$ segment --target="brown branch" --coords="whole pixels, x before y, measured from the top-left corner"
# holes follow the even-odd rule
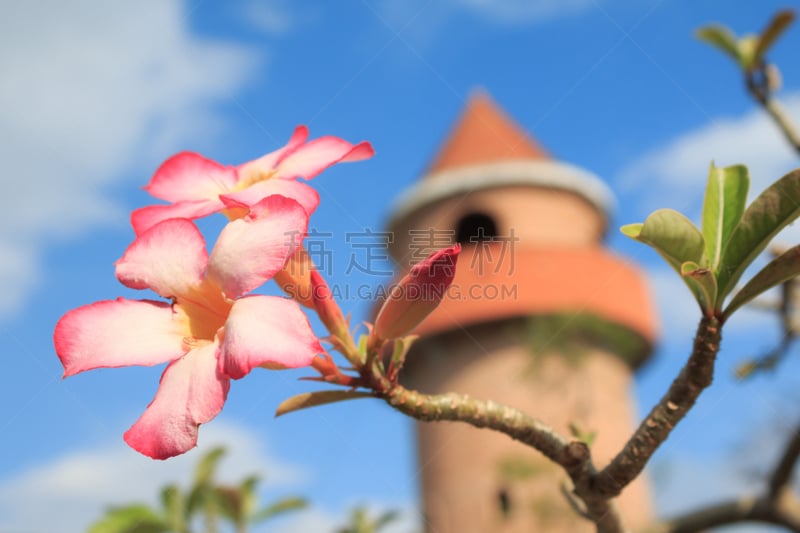
[[[517,409],[490,401],[475,399],[466,395],[451,393],[436,395],[428,395],[404,388],[400,385],[383,382],[374,389],[391,406],[409,416],[422,421],[461,421],[478,428],[489,428],[500,432],[537,450],[550,460],[563,467],[573,481],[575,495],[580,498],[586,507],[585,516],[596,523],[598,533],[624,533],[624,528],[614,505],[604,496],[598,496],[593,492],[592,483],[595,473],[588,446],[584,443],[576,441],[569,442],[547,425]]]
[[[763,105],[765,109],[778,126],[786,139],[795,150],[800,154],[800,136],[791,120],[786,112],[779,102],[773,98],[769,98]]]
[[[794,150],[800,153],[800,135],[785,110],[773,96],[774,77],[778,76],[774,66],[764,64],[751,71],[745,73],[745,84],[750,95],[770,116]]]
[[[422,421],[461,421],[478,428],[489,428],[503,433],[537,450],[554,462],[565,467],[572,466],[574,461],[567,450],[569,444],[567,440],[542,422],[514,408],[489,401],[475,399],[466,395],[451,393],[435,395],[428,395],[404,388],[400,385],[394,385],[382,396],[392,407],[409,416]]]
[[[663,529],[659,529],[659,533],[693,533],[720,526],[737,523],[750,522],[766,523],[785,527],[794,532],[800,532],[800,519],[785,511],[774,501],[768,498],[744,498],[739,500],[734,500],[710,506],[669,521]]]
[[[701,393],[712,383],[715,362],[721,338],[721,323],[716,317],[703,317],[700,322],[695,339],[692,353],[685,365],[666,393],[643,421],[622,449],[606,468],[596,474],[594,482],[594,493],[610,498],[617,496],[623,488],[639,475],[652,455],[667,438],[675,426],[692,407]]]
[[[690,533],[733,523],[754,522],[766,523],[785,527],[796,532],[800,532],[800,514],[797,509],[800,505],[794,497],[786,490],[795,466],[800,456],[800,428],[796,428],[792,433],[768,480],[766,493],[760,497],[746,497],[704,507],[668,521],[663,527],[658,529],[658,533]]]
[[[768,490],[767,497],[773,500],[779,497],[781,493],[786,487],[790,480],[796,464],[800,456],[800,428],[796,428],[785,446],[784,450],[777,463],[769,479],[767,488]]]

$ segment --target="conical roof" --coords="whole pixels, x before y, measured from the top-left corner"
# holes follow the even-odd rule
[[[392,211],[388,224],[390,231],[403,231],[405,220],[418,210],[452,197],[488,189],[515,186],[528,186],[566,191],[581,197],[597,210],[604,221],[614,202],[612,193],[597,176],[579,167],[552,158],[545,149],[499,107],[485,91],[474,91],[462,113],[419,182],[399,198]]]
[[[471,96],[462,114],[430,166],[427,176],[435,175],[442,170],[478,164],[524,159],[545,160],[550,158],[547,152],[503,111],[497,105],[485,91],[476,91]]]

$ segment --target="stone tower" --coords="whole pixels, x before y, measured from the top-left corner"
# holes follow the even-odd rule
[[[568,436],[571,431],[594,436],[592,451],[600,468],[616,453],[634,428],[635,408],[631,397],[632,371],[648,357],[657,328],[652,303],[640,271],[602,246],[612,196],[604,184],[591,173],[553,158],[499,109],[485,93],[475,94],[420,182],[400,200],[390,218],[389,230],[395,232],[391,252],[402,269],[455,240],[463,245],[453,285],[443,303],[414,331],[422,336],[413,347],[404,374],[405,384],[426,393],[459,392],[519,407]],[[500,434],[454,422],[418,424],[418,453],[426,532],[435,533],[589,532],[594,529],[571,510],[559,487],[567,480],[563,472],[535,452]],[[647,483],[637,480],[618,501],[628,527],[642,526],[652,517]]]

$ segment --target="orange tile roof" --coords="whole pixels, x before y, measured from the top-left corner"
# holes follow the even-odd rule
[[[481,91],[473,93],[468,102],[464,111],[429,168],[428,175],[447,169],[469,165],[519,159],[549,159],[547,152],[517,124],[497,106],[487,93]]]
[[[503,253],[502,244],[465,245],[458,261],[456,275],[450,290],[437,309],[419,325],[413,333],[427,336],[483,322],[530,315],[567,312],[588,312],[633,330],[652,344],[657,336],[657,320],[650,293],[643,275],[638,268],[599,246],[579,247],[522,248],[518,246]],[[479,252],[478,246],[486,247]]]

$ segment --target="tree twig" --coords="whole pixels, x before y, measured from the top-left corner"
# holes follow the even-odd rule
[[[779,497],[781,492],[786,487],[790,480],[796,464],[800,456],[800,426],[794,430],[773,470],[768,482],[767,491],[767,496],[773,500]]]
[[[800,135],[793,122],[779,102],[773,96],[773,87],[775,83],[772,79],[779,74],[773,72],[776,67],[762,63],[758,68],[745,73],[745,84],[749,93],[755,101],[759,103],[777,125],[784,137],[794,149],[800,154]]]
[[[800,519],[784,511],[774,502],[767,498],[743,498],[710,506],[693,512],[670,521],[664,528],[659,530],[660,533],[694,533],[711,528],[730,524],[746,522],[755,522],[766,523],[785,527],[794,532],[800,532]]]
[[[623,488],[639,475],[653,454],[669,435],[675,426],[693,406],[699,396],[712,382],[715,363],[721,338],[721,322],[715,317],[703,317],[699,323],[692,352],[686,364],[671,385],[668,391],[654,407],[622,449],[606,468],[595,475],[594,491],[609,498],[617,496]]]
[[[418,420],[425,421],[462,421],[479,428],[489,428],[503,433],[537,450],[554,462],[565,467],[574,463],[567,450],[569,442],[549,426],[517,409],[490,401],[476,399],[462,394],[449,393],[436,395],[428,395],[404,388],[400,385],[393,385],[382,396],[392,407]]]
[[[800,513],[797,509],[800,505],[794,497],[786,490],[796,464],[800,458],[800,427],[796,427],[788,440],[768,479],[765,494],[759,497],[749,496],[704,507],[668,521],[663,527],[658,529],[658,533],[691,533],[724,525],[743,522],[755,522],[766,523],[785,527],[794,532],[800,532]]]

